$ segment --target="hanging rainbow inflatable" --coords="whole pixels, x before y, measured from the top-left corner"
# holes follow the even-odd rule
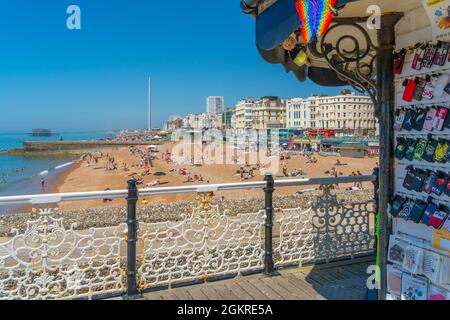
[[[296,7],[298,13],[302,24],[301,36],[306,43],[312,42],[316,37],[318,38],[324,35],[330,26],[333,16],[336,11],[335,7],[338,0],[297,0]]]

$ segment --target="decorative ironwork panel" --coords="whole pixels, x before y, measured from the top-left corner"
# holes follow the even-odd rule
[[[24,234],[13,230],[15,234],[11,237],[0,239],[0,299],[25,299],[23,300],[90,298],[97,295],[124,290],[124,270],[121,264],[126,258],[125,253],[121,254],[124,247],[123,235],[126,229],[125,225],[107,228],[93,228],[81,231],[75,231],[75,224],[68,229],[63,226],[63,218],[55,214],[57,209],[48,208],[39,210],[37,219],[28,221]]]
[[[290,209],[283,210],[277,210],[275,217],[275,222],[274,226],[275,230],[274,235],[274,259],[276,265],[282,265],[301,264],[305,262],[310,261],[314,258],[313,235],[313,227],[311,222],[312,218],[312,210]]]
[[[334,186],[324,184],[321,188],[321,194],[315,198],[309,210],[293,209],[281,210],[276,219],[276,227],[279,235],[274,234],[274,240],[277,244],[274,251],[274,255],[276,266],[290,265],[326,261],[342,258],[353,258],[353,256],[373,253],[375,240],[372,217],[373,213],[370,209],[372,202],[360,203],[347,203],[342,200],[338,200],[337,196],[330,191]]]
[[[141,253],[140,258],[141,262],[138,271],[139,287],[145,288],[163,285],[171,285],[175,283],[202,279],[206,281],[210,276],[233,275],[238,275],[246,271],[261,270],[263,266],[264,254],[262,229],[264,224],[264,211],[253,213],[230,216],[228,210],[221,213],[218,206],[210,205],[208,201],[202,201],[201,206],[196,207],[190,215],[183,216],[181,222],[168,222],[162,223],[140,224]]]

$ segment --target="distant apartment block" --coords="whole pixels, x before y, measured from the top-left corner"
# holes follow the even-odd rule
[[[252,128],[257,130],[266,129],[276,129],[285,128],[286,124],[285,115],[286,117],[286,110],[285,101],[277,97],[271,96],[266,96],[255,102],[255,104],[252,110]]]
[[[251,129],[253,128],[253,124],[252,111],[255,105],[256,101],[256,99],[252,98],[246,98],[248,99],[243,99],[238,102],[235,108],[234,115],[235,113],[235,128],[238,129]]]
[[[174,131],[183,127],[183,119],[180,117],[169,117],[169,121],[167,121],[165,126],[165,130],[170,131]]]
[[[209,129],[213,128],[222,129],[222,115],[214,115],[202,113],[203,114],[189,114],[183,118],[183,123],[182,127],[184,128],[205,129]]]
[[[224,97],[220,96],[208,96],[206,100],[206,113],[210,115],[218,115],[223,113],[224,109]]]

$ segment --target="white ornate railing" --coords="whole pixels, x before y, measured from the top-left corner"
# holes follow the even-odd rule
[[[234,276],[266,270],[270,274],[274,267],[299,265],[352,257],[373,252],[374,244],[372,208],[370,203],[345,203],[331,192],[333,184],[374,181],[376,176],[357,177],[325,178],[272,181],[271,177],[259,182],[148,189],[137,190],[135,182],[131,181],[128,190],[7,197],[0,197],[0,205],[30,204],[39,209],[31,215],[24,229],[15,230],[0,238],[0,299],[66,299],[81,298],[92,299],[109,295],[126,293],[130,297],[144,290],[167,287],[191,281],[204,281],[217,277]],[[76,225],[67,225],[57,207],[57,202],[126,197],[128,201],[128,218],[125,224],[108,227],[76,230]],[[139,197],[183,192],[199,193],[199,205],[176,221],[145,223],[136,220],[136,203]],[[265,208],[256,208],[254,213],[221,212],[218,206],[211,203],[214,191],[244,189],[264,188],[266,199]],[[284,209],[274,210],[272,200],[273,187],[297,186],[299,185],[321,185],[321,192],[315,196],[310,208]]]
[[[299,208],[279,210],[275,215],[275,228],[279,232],[274,236],[275,248],[275,265],[279,267],[290,265],[301,265],[309,263],[327,262],[348,257],[353,258],[358,255],[373,253],[375,239],[374,230],[374,218],[373,203],[364,202],[360,203],[355,202],[347,203],[338,199],[336,194],[331,193],[332,185],[322,185],[321,193],[317,196],[309,209],[303,210]]]
[[[206,209],[201,206],[194,209],[190,216],[183,217],[182,221],[178,223],[174,222],[146,224],[140,226],[140,240],[143,245],[140,268],[138,270],[138,279],[140,288],[148,288],[163,285],[171,285],[176,283],[201,279],[206,280],[211,276],[235,275],[251,271],[259,271],[263,269],[264,249],[262,245],[263,236],[264,210],[257,213],[242,214],[232,217],[226,211],[221,213],[218,206],[211,206]]]
[[[19,233],[16,229],[13,236],[0,241],[0,299],[66,299],[83,297],[90,298],[97,294],[113,293],[124,289],[123,274],[124,270],[122,262],[126,260],[125,245],[123,238],[126,225],[110,228],[94,228],[83,231],[75,231],[73,225],[69,230],[63,226],[63,217],[58,217],[53,209],[48,208],[39,210],[37,219],[28,221],[25,232]]]

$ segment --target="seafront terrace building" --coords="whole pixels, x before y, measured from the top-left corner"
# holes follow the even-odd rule
[[[183,128],[192,128],[196,129],[211,128],[221,127],[221,115],[216,115],[201,113],[203,114],[189,114],[185,117],[183,119]]]
[[[257,130],[270,129],[278,129],[285,128],[286,124],[285,116],[286,112],[285,101],[277,97],[273,96],[266,96],[255,102],[255,104],[252,110],[252,128]]]
[[[315,120],[313,125],[312,117],[315,111],[311,106],[311,102],[316,100],[314,97],[304,99],[302,98],[294,98],[286,100],[286,127],[289,128],[304,129],[302,130],[308,129],[315,128]]]
[[[369,96],[358,95],[343,89],[340,95],[332,96],[323,95],[319,96],[315,95],[304,99],[298,98],[288,99],[286,105],[286,127],[306,130],[310,129],[334,130],[338,136],[365,136],[370,135],[375,136],[378,132],[378,124],[374,112],[374,106]]]
[[[315,98],[316,102],[316,106],[314,114],[318,128],[323,129],[331,129],[335,130],[337,135],[342,136],[350,135],[363,136],[371,135],[374,136],[378,133],[378,123],[375,117],[375,112],[374,105],[370,97],[353,93],[344,92],[342,94],[334,96],[322,96]]]
[[[256,99],[252,98],[247,98],[239,101],[236,105],[234,110],[235,118],[235,128],[238,129],[251,129],[253,128],[253,124],[252,111],[255,106],[256,102]]]

